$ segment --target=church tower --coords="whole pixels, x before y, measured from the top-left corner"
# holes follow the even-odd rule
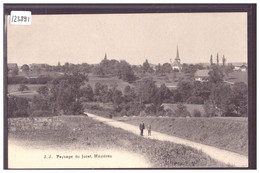
[[[175,60],[179,62],[180,62],[179,54],[178,47],[177,45],[177,52]]]
[[[174,70],[176,70],[181,71],[182,67],[181,62],[180,64],[180,60],[178,47],[177,45],[177,51],[175,60],[172,64],[173,71]]]

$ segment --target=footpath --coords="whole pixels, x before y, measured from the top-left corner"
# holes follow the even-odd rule
[[[162,141],[167,141],[191,147],[195,149],[199,150],[203,152],[212,158],[220,162],[231,165],[233,167],[248,167],[248,157],[236,153],[210,146],[198,143],[184,139],[178,137],[172,136],[157,132],[153,131],[151,136],[147,136],[147,132],[143,137]],[[85,112],[89,117],[108,125],[113,127],[120,128],[127,131],[137,135],[140,135],[139,127],[125,123],[121,122],[111,119],[105,118],[86,112]]]

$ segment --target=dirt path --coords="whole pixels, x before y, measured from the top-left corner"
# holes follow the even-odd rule
[[[229,164],[236,167],[248,167],[248,157],[232,152],[231,152],[214,147],[194,142],[180,138],[153,131],[152,132],[152,136],[147,136],[147,131],[144,132],[144,137],[147,138],[159,140],[164,141],[169,141],[175,143],[180,144],[191,147],[195,149],[200,150],[208,155],[212,158],[218,161],[222,162],[226,164]],[[133,133],[137,135],[140,135],[139,127],[125,123],[110,119],[105,118],[89,113],[85,112],[89,115],[88,116],[94,119],[102,122],[108,125],[118,128],[120,128],[129,132]]]

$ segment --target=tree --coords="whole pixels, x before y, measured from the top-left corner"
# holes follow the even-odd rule
[[[190,113],[188,111],[186,106],[181,103],[178,103],[177,105],[177,109],[175,110],[175,114],[178,116],[187,117],[185,116],[190,116]]]
[[[37,91],[38,93],[44,96],[47,96],[49,91],[48,87],[46,86],[40,86]]]
[[[23,84],[21,84],[18,89],[18,91],[21,91],[22,92],[26,90],[29,90],[28,86],[27,86]]]
[[[147,78],[143,80],[138,83],[137,87],[137,91],[140,101],[140,103],[145,103],[143,104],[150,103],[152,102],[152,98],[155,93],[157,92],[157,88],[155,84],[155,83],[152,78]]]
[[[242,82],[238,82],[240,83],[235,83],[232,89],[231,96],[231,100],[230,102],[233,106],[235,113],[240,116],[247,116],[248,104],[248,89],[246,84]]]
[[[12,96],[8,96],[7,99],[7,113],[8,117],[28,117],[29,115],[29,100],[27,98]]]
[[[105,76],[105,73],[102,67],[103,66],[97,65],[95,66],[94,66],[93,70],[93,74],[100,76]]]
[[[128,84],[124,89],[124,99],[127,103],[128,102],[135,100],[137,96],[134,88],[131,88]]]
[[[62,111],[61,113],[67,114],[71,114],[75,115],[76,114],[80,114],[83,112],[83,108],[82,103],[79,98],[80,94],[80,88],[84,83],[84,82],[88,80],[88,77],[85,75],[76,70],[77,71],[73,71],[69,73],[71,74],[66,73],[64,76],[57,80],[53,80],[51,87],[50,93],[49,100],[52,104],[51,104],[53,113],[55,111]]]
[[[161,65],[162,64],[158,64],[155,68],[156,72],[156,74],[162,74],[160,75],[164,74],[164,71]]]
[[[219,66],[214,65],[213,67],[212,65],[212,69],[209,73],[209,82],[215,84],[223,82],[223,80],[224,76],[222,71],[219,67]]]
[[[67,61],[63,66],[63,70],[64,72],[68,72],[70,67],[70,65]]]
[[[163,101],[161,102],[168,103],[172,100],[171,99],[172,94],[169,88],[165,86],[167,85],[163,84],[162,84],[159,89],[160,99]]]
[[[204,109],[207,117],[212,117],[216,116],[216,109],[212,102],[210,100],[206,100],[204,103]]]
[[[152,67],[150,65],[147,59],[146,60],[143,64],[143,72],[146,73],[153,73],[154,71]]]
[[[193,84],[192,82],[187,80],[182,80],[184,81],[180,81],[177,86],[178,93],[180,94],[181,98],[181,100],[185,102],[192,94],[193,88]]]
[[[222,61],[223,65],[224,66],[225,66],[226,60],[225,56],[223,55]]]
[[[144,63],[143,62],[143,66],[144,72],[148,72],[150,67],[150,65],[147,59],[146,59]]]
[[[218,66],[219,64],[219,55],[217,53],[217,60],[216,58],[217,64]]]
[[[50,110],[50,103],[45,97],[41,96],[34,96],[32,100],[32,104],[31,109],[34,110],[41,110],[43,111]]]
[[[193,97],[194,95],[197,99],[198,97],[201,98],[203,100],[208,100],[211,92],[211,84],[208,82],[201,82],[195,81],[194,84],[192,95]],[[191,99],[190,97],[189,100]]]
[[[213,63],[213,56],[211,54],[210,60],[210,64],[212,67]]]
[[[167,63],[164,63],[162,67],[163,72],[166,73],[171,73],[173,70],[171,64]]]
[[[112,92],[110,91],[109,93],[108,87],[107,85],[99,83],[98,81],[95,85],[94,92],[95,97],[97,101],[108,102],[110,99],[111,101],[111,96]]]
[[[81,97],[83,97],[85,101],[93,101],[94,99],[94,93],[92,87],[89,85],[86,86],[88,87],[81,88],[81,95],[80,93]]]
[[[136,77],[134,74],[134,73],[130,65],[131,64],[129,64],[125,61],[120,61],[116,66],[116,76],[117,74],[118,78],[124,80],[122,81],[130,82],[130,83],[134,81],[135,81]]]
[[[210,101],[216,109],[217,112],[218,110],[218,114],[222,116],[226,116],[230,114],[232,111],[231,107],[229,106],[231,105],[230,101],[231,87],[227,84],[221,83],[217,83],[219,84],[214,84],[212,85],[210,97],[209,96]]]
[[[234,66],[232,64],[228,64],[228,65],[223,67],[224,74],[225,73],[228,77],[229,73],[233,72]]]
[[[119,90],[115,89],[113,92],[112,98],[113,104],[116,109],[118,109],[119,106],[122,101],[122,92]]]
[[[29,66],[26,64],[25,64],[21,67],[22,71],[23,72],[24,72],[28,73],[29,71]]]

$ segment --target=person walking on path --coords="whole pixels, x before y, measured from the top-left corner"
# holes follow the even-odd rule
[[[151,136],[151,124],[148,124],[148,136]]]
[[[143,132],[145,128],[145,124],[142,122],[144,121],[142,121],[139,126],[140,131],[140,135],[143,136]]]

